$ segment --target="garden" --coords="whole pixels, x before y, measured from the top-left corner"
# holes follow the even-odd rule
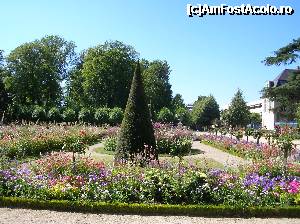
[[[120,127],[58,124],[30,125],[16,125],[2,126],[0,132],[0,153],[1,157],[0,174],[0,204],[35,208],[97,212],[151,214],[181,214],[215,216],[280,216],[299,217],[300,193],[300,165],[296,158],[298,151],[294,148],[288,131],[281,131],[272,142],[266,143],[252,142],[242,139],[243,135],[250,136],[249,131],[239,130],[234,132],[235,138],[226,136],[225,130],[214,130],[209,134],[198,136],[185,126],[160,123],[151,123],[150,113],[145,102],[140,74],[139,64],[136,69],[122,123]],[[249,164],[238,169],[203,166],[203,161],[186,159],[192,155],[194,140],[199,140],[203,143],[211,145],[249,160]],[[89,146],[99,142],[103,143],[103,151],[115,155],[111,161],[104,161],[88,155]],[[175,158],[171,160],[162,159],[167,156]]]

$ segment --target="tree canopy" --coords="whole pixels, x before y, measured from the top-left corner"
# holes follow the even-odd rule
[[[102,45],[99,45],[93,48],[88,49],[84,57],[82,72],[83,80],[83,87],[85,98],[85,105],[97,108],[101,106],[113,107],[116,106],[124,108],[128,97],[130,87],[130,83],[132,79],[134,64],[139,54],[130,46],[118,41],[106,42]]]
[[[164,107],[170,107],[172,100],[172,94],[171,85],[169,81],[170,67],[166,61],[155,60],[155,61],[144,63],[143,80],[145,87],[145,91],[147,99],[148,104],[151,104],[151,109],[157,112]]]
[[[7,58],[7,68],[8,72],[5,78],[5,84],[9,91],[12,95],[13,103],[21,105],[39,105],[48,107],[60,105],[62,98],[62,91],[61,82],[67,78],[68,74],[68,70],[72,64],[75,56],[75,45],[73,42],[69,42],[58,36],[47,36],[42,39],[20,45],[9,54]]]
[[[219,106],[215,99],[212,95],[208,96],[199,96],[197,101],[195,101],[191,114],[191,117],[193,125],[196,128],[206,127],[212,125],[214,120],[220,118],[220,115]]]
[[[294,119],[297,108],[300,102],[300,70],[289,73],[289,76],[287,82],[279,86],[275,87],[265,87],[262,91],[263,97],[268,98],[279,103],[275,110],[284,111],[284,116],[289,119]],[[299,59],[300,55],[299,56],[300,50],[300,38],[292,40],[292,42],[274,52],[275,56],[271,56],[266,58],[263,62],[268,66],[273,65],[279,65],[283,64],[285,65],[295,63]]]
[[[293,41],[287,45],[281,48],[274,52],[274,54],[276,55],[267,57],[263,62],[267,65],[269,66],[272,65],[279,65],[283,64],[285,65],[295,63],[300,57],[299,52],[300,54],[300,38],[296,39],[293,39]]]
[[[224,116],[224,120],[225,118],[227,124],[231,125],[233,127],[245,127],[250,121],[250,111],[243,97],[242,91],[239,88],[238,90],[235,94],[231,102],[227,111],[225,113],[227,114]]]

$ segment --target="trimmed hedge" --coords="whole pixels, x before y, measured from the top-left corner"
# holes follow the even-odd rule
[[[288,207],[236,207],[204,205],[178,205],[158,204],[154,205],[146,204],[135,204],[113,203],[78,201],[58,201],[60,200],[43,201],[32,199],[9,197],[0,197],[0,207],[11,207],[35,209],[46,209],[58,211],[83,212],[96,213],[123,214],[153,215],[185,215],[192,216],[215,217],[260,217],[264,218],[269,217],[277,217],[300,218],[300,206]]]

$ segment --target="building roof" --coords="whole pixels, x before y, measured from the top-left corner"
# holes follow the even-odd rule
[[[277,87],[287,82],[290,75],[294,73],[299,73],[300,75],[300,70],[298,69],[286,69],[284,70],[275,78],[273,82],[275,84],[272,86]]]

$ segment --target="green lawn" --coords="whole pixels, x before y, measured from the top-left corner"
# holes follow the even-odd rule
[[[207,169],[212,168],[218,168],[223,169],[224,165],[210,158],[206,158],[203,156],[201,156],[202,152],[200,150],[196,149],[192,149],[190,154],[185,156],[184,157],[184,162],[194,164],[200,167],[207,168]],[[103,147],[99,147],[94,150],[94,152],[91,156],[96,160],[100,160],[105,162],[112,163],[114,158],[115,152],[113,151],[105,151]],[[168,161],[172,162],[177,163],[179,159],[177,157],[173,157],[168,154],[160,154],[159,156],[159,160],[162,161]]]

